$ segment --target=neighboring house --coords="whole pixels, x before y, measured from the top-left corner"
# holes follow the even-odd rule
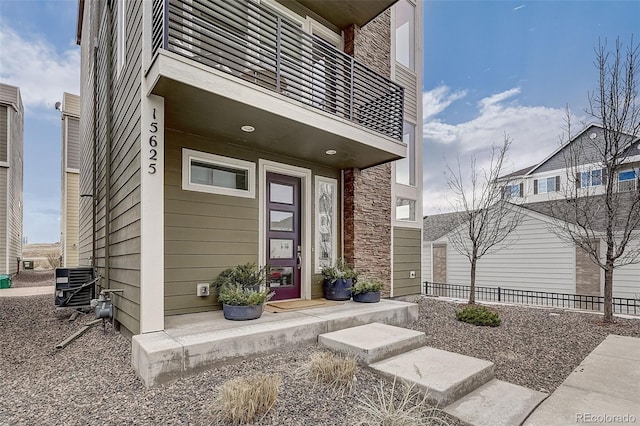
[[[22,254],[23,220],[23,134],[24,110],[19,88],[0,83],[0,274],[14,274],[18,272],[18,267]]]
[[[274,278],[276,298],[321,298],[321,267],[343,257],[365,275],[385,281],[384,295],[394,297],[420,293],[422,177],[421,82],[421,3],[407,0],[351,1],[194,0],[129,2],[79,1],[78,41],[82,53],[80,193],[93,195],[80,198],[80,264],[93,264],[109,287],[125,291],[115,296],[116,320],[124,331],[134,334],[163,330],[165,316],[220,309],[216,296],[198,297],[196,284],[211,281],[224,269],[248,262],[270,265],[272,277],[294,276],[286,285]]]
[[[545,201],[565,198],[567,186],[579,185],[579,191],[590,195],[594,195],[603,192],[605,184],[609,178],[601,162],[603,156],[594,149],[598,142],[604,143],[603,130],[599,125],[591,124],[565,144],[561,146],[545,159],[537,164],[502,177],[498,181],[503,187],[504,194],[510,201],[518,204]],[[640,145],[629,136],[628,138],[629,148],[627,155],[627,168],[617,175],[613,177],[619,190],[623,191],[634,190],[638,188],[637,184],[640,173]],[[574,166],[567,168],[567,160],[572,157],[579,159],[568,161]]]
[[[61,250],[62,262],[61,267],[75,267],[79,265],[79,184],[80,158],[80,96],[64,92],[61,107],[62,138],[61,189],[61,216],[60,220],[61,236]]]
[[[564,197],[564,185],[579,185],[579,194],[594,196],[591,202],[603,204],[603,183],[602,166],[593,161],[579,165],[577,174],[571,182],[567,183],[567,177],[573,175],[565,170],[564,153],[571,143],[582,143],[582,138],[587,137],[593,140],[601,137],[602,129],[597,126],[588,126],[585,130],[536,166],[532,166],[503,177],[500,181],[509,200],[517,203],[523,216],[522,222],[513,234],[509,236],[502,246],[507,248],[484,256],[478,262],[476,281],[477,286],[512,288],[525,290],[588,295],[603,295],[604,273],[588,256],[582,249],[570,244],[552,232],[562,205],[567,202]],[[448,241],[448,235],[455,231],[456,217],[464,213],[459,212],[424,217],[423,274],[425,281],[469,285],[470,264],[467,258],[457,253]],[[638,163],[640,159],[640,141],[629,139],[628,169],[615,177],[616,189],[621,192],[620,202],[625,206],[625,193],[638,190]],[[634,298],[640,295],[640,264],[617,267],[614,273],[613,297]],[[593,231],[605,232],[604,208],[600,219],[593,222]],[[600,240],[601,259],[605,256],[606,242]],[[629,245],[629,249],[637,249],[638,240]],[[640,228],[635,232],[640,239]]]

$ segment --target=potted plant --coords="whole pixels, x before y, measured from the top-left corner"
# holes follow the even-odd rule
[[[218,296],[218,300],[222,303],[224,318],[230,320],[248,320],[260,318],[263,312],[264,304],[272,298],[276,293],[267,288],[256,290],[236,284],[226,284],[221,287]]]
[[[224,318],[231,320],[247,320],[259,318],[263,312],[264,304],[276,294],[266,287],[266,276],[267,266],[258,267],[253,263],[248,263],[243,265],[239,265],[234,268],[227,269],[220,273],[212,285],[218,289],[218,300],[222,303]]]
[[[322,268],[323,282],[323,295],[328,300],[340,300],[338,301],[349,300],[351,297],[351,288],[357,280],[358,273],[346,263],[340,259],[332,266],[326,266]]]
[[[382,282],[378,280],[374,279],[364,279],[354,284],[352,288],[352,293],[354,302],[371,303],[380,302],[380,292],[384,286]]]

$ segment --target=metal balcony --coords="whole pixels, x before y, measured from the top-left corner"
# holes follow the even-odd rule
[[[315,36],[307,34],[294,24],[281,17],[266,7],[247,0],[228,1],[214,0],[154,0],[153,7],[152,38],[153,54],[163,49],[281,95],[306,107],[311,107],[370,130],[384,137],[401,141],[403,130],[403,88]],[[398,154],[385,160],[398,159]]]

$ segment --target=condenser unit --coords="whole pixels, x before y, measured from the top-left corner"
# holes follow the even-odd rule
[[[91,300],[95,298],[95,286],[97,279],[95,276],[94,269],[90,267],[79,267],[75,268],[56,268],[55,273],[55,306],[60,308],[65,307],[79,308],[86,307],[90,307]]]

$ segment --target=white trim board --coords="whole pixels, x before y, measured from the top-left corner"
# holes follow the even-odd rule
[[[301,233],[301,241],[303,257],[301,272],[301,299],[311,299],[311,282],[312,262],[311,247],[313,239],[312,234],[312,224],[311,220],[313,213],[311,200],[315,195],[312,190],[312,174],[311,170],[295,166],[263,159],[259,159],[258,163],[259,167],[258,178],[259,218],[259,240],[258,263],[262,267],[265,263],[266,247],[266,233],[265,229],[266,219],[266,209],[265,205],[266,201],[266,173],[271,172],[301,178],[301,216],[303,219]]]

